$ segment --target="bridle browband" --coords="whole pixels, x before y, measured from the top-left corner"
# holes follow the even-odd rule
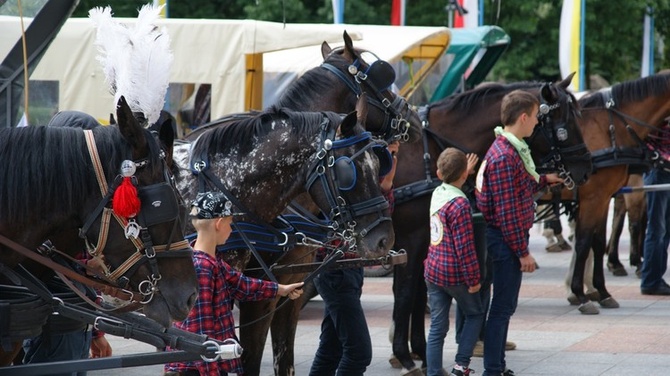
[[[94,211],[90,213],[79,232],[79,236],[85,240],[88,253],[94,258],[102,259],[103,272],[105,280],[118,286],[128,293],[130,299],[123,299],[133,303],[148,304],[158,290],[157,284],[162,277],[158,268],[157,257],[191,257],[192,252],[186,240],[171,243],[180,221],[177,215],[167,244],[159,245],[154,245],[146,222],[146,217],[142,210],[138,213],[136,227],[139,232],[139,236],[130,234],[126,230],[126,236],[134,245],[137,251],[112,271],[104,261],[103,254],[107,241],[112,217],[122,228],[127,229],[129,225],[128,219],[119,216],[108,207],[115,190],[120,183],[120,176],[116,177],[112,186],[108,188],[92,130],[84,130],[88,150],[95,172],[102,199]],[[127,275],[132,275],[143,263],[148,263],[152,274],[138,284],[138,291],[134,292],[126,289],[130,280]],[[101,223],[96,244],[91,243],[87,236],[87,232],[99,216]],[[163,184],[169,184],[174,192],[174,187],[168,174],[169,169],[165,166],[166,182],[154,184],[146,188]],[[134,162],[137,168],[149,165],[149,158]],[[176,248],[170,252],[171,248]]]

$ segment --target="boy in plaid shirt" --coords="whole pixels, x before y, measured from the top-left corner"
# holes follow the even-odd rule
[[[449,327],[449,311],[453,298],[466,316],[456,355],[456,364],[449,375],[458,376],[470,375],[469,363],[483,322],[484,312],[479,292],[480,286],[480,270],[475,247],[471,205],[461,188],[477,161],[476,157],[468,159],[462,151],[454,148],[447,148],[440,155],[437,161],[437,175],[443,182],[432,194],[430,209],[431,219],[431,241],[426,259],[424,276],[426,281],[430,307],[431,321],[426,350],[427,376],[443,376],[442,364],[444,340]]]
[[[232,311],[234,300],[251,301],[270,299],[280,296],[286,296],[294,300],[302,294],[302,282],[288,285],[248,277],[237,271],[216,255],[216,246],[225,243],[231,233],[232,211],[232,204],[222,192],[209,192],[198,195],[191,212],[192,222],[198,234],[194,247],[193,259],[199,284],[199,295],[195,306],[184,321],[174,323],[175,327],[195,333],[204,334],[213,339],[222,341],[231,338],[236,339],[234,319]],[[195,376],[219,376],[231,373],[243,375],[241,358],[211,362],[199,361],[168,363],[165,367],[166,375]]]
[[[523,272],[533,272],[535,268],[535,261],[528,249],[529,231],[533,224],[535,207],[532,195],[550,183],[562,183],[562,179],[555,174],[541,176],[536,172],[529,148],[523,138],[531,136],[538,121],[537,117],[539,106],[539,100],[531,93],[520,90],[516,90],[504,96],[501,106],[501,118],[505,129],[499,127],[495,129],[497,137],[487,153],[478,173],[475,192],[478,206],[487,224],[486,232],[488,257],[492,259],[493,283],[493,294],[486,324],[484,345],[484,376],[514,375],[512,371],[506,369],[505,356],[505,347],[510,319],[516,309]]]

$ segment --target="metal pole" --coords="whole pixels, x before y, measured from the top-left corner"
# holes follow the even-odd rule
[[[670,190],[670,184],[660,184],[656,185],[652,185],[640,186],[635,187],[625,186],[618,190],[615,194],[624,194],[643,191],[644,192],[648,192],[663,191]]]

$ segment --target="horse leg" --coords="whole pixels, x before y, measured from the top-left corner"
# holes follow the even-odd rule
[[[624,195],[628,212],[630,239],[630,252],[629,259],[630,265],[636,267],[636,273],[639,277],[639,271],[641,267],[641,262],[646,226],[646,197],[644,192],[636,192]],[[629,175],[628,186],[643,186],[642,176],[637,174]]]
[[[594,286],[598,291],[600,298],[599,305],[604,308],[619,308],[619,303],[615,300],[614,300],[606,289],[605,283],[603,263],[604,255],[606,248],[606,216],[605,219],[597,228],[594,234],[592,243],[594,256],[593,269],[593,282]]]
[[[598,301],[600,300],[598,292],[593,285],[593,250],[591,249],[588,254],[585,265],[584,277],[583,281],[586,288],[586,297],[591,301]],[[580,305],[580,301],[571,290],[571,282],[573,277],[573,273],[577,257],[577,253],[573,252],[570,264],[565,279],[565,284],[568,294],[567,300],[572,305]]]
[[[575,260],[571,282],[571,291],[575,296],[579,305],[579,311],[584,314],[599,314],[598,308],[590,302],[584,293],[584,283],[585,269],[591,246],[593,238],[593,232],[581,224],[581,216],[577,223],[575,249]]]
[[[243,364],[245,375],[260,375],[262,358],[269,328],[272,320],[272,314],[250,325],[250,323],[268,312],[272,311],[276,306],[278,299],[268,299],[270,300],[256,301],[239,302],[240,314],[239,335],[240,333],[240,344],[244,350],[241,357]]]
[[[422,368],[426,366],[425,362],[426,356],[426,347],[425,324],[427,297],[427,287],[423,279],[417,279],[416,296],[411,315],[411,322],[410,327],[411,331],[410,336],[411,353],[418,355],[423,362]],[[423,266],[421,269],[421,275],[423,275]]]
[[[294,358],[294,352],[295,336],[302,303],[298,300],[286,302],[280,309],[275,312],[271,326],[271,333],[274,363],[275,376],[290,376],[295,375]]]
[[[409,348],[408,339],[410,328],[410,319],[416,298],[416,289],[412,281],[413,279],[422,278],[415,275],[419,270],[412,271],[413,264],[411,256],[407,264],[394,266],[393,290],[394,295],[393,320],[394,328],[392,346],[393,355],[397,358],[405,372],[417,369],[415,364],[411,357]]]
[[[22,348],[22,341],[19,341],[11,343],[11,349],[5,350],[4,346],[0,346],[0,367],[10,366],[17,356]]]
[[[627,211],[626,201],[622,195],[617,195],[614,199],[613,219],[612,223],[611,234],[607,246],[608,259],[607,264],[608,270],[611,271],[614,276],[627,276],[628,274],[621,262],[619,258],[619,250],[618,252],[620,238],[623,228],[624,221]]]

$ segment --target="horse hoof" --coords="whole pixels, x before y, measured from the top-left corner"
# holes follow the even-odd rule
[[[609,297],[600,301],[599,302],[600,306],[604,308],[619,308],[620,306],[618,302],[614,299],[611,297]]]
[[[577,296],[573,293],[571,293],[567,298],[568,301],[570,305],[572,305],[576,306],[580,305],[580,301]]]
[[[597,302],[600,301],[600,295],[598,291],[594,291],[590,293],[585,294],[587,295],[585,296],[591,301]]]
[[[420,367],[416,366],[411,369],[407,369],[403,368],[400,373],[400,376],[422,376],[424,375],[423,371]]]
[[[397,369],[401,369],[402,367],[402,365],[398,359],[393,355],[391,355],[390,359],[389,357],[389,362],[392,368]]]
[[[563,252],[564,251],[572,250],[572,249],[571,245],[567,242],[565,241],[561,241],[563,242],[559,242],[558,244]]]
[[[545,248],[546,251],[550,253],[554,253],[561,252],[562,250],[561,246],[557,243],[552,243],[554,244],[547,245]]]
[[[635,271],[635,273],[638,279],[641,279],[641,267],[638,266]]]
[[[609,263],[607,265],[609,271],[611,271],[614,276],[627,276],[628,274],[624,267],[620,265],[615,266]]]
[[[599,314],[599,309],[592,303],[594,302],[586,302],[588,303],[581,304],[578,309],[582,314],[588,315],[592,315]]]

